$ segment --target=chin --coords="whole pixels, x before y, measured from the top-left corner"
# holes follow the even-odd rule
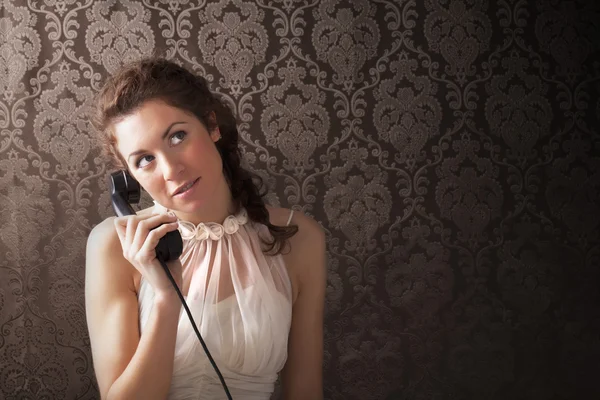
[[[179,199],[171,198],[171,204],[173,204],[174,208],[182,212],[187,213],[193,213],[207,206],[209,202],[209,200],[206,195],[201,197],[197,197],[186,199]]]

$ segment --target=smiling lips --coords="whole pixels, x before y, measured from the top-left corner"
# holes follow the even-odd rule
[[[173,196],[176,196],[181,194],[185,192],[191,188],[199,179],[198,177],[196,180],[190,181],[185,184],[181,186],[174,192]]]

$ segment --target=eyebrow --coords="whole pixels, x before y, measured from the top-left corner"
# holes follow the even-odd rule
[[[183,121],[179,121],[171,124],[167,128],[162,135],[161,141],[162,140],[164,140],[174,126],[178,124],[183,124],[187,123]],[[143,149],[139,149],[129,154],[128,159],[127,157],[128,161],[133,156],[140,155],[138,154],[146,153],[147,151]]]

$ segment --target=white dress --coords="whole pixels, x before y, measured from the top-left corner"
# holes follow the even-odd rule
[[[186,301],[200,332],[228,387],[233,399],[256,400],[270,400],[278,374],[287,360],[287,345],[292,313],[292,287],[282,256],[269,256],[262,253],[259,235],[269,237],[268,229],[263,224],[256,224],[248,219],[246,211],[242,210],[239,214],[227,217],[223,224],[210,223],[194,225],[190,222],[179,220],[179,230],[183,239],[183,251],[180,259],[183,267],[183,287],[189,287]],[[168,400],[204,400],[227,399],[217,375],[204,352],[185,311],[182,306],[177,333],[173,373]],[[142,279],[138,297],[141,335],[150,314],[153,302],[153,288]],[[155,202],[154,213],[168,212],[166,208]]]

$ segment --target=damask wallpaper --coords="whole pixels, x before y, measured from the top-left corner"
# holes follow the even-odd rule
[[[246,165],[265,178],[271,189],[270,202],[304,211],[321,223],[327,233],[328,271],[325,330],[324,391],[328,400],[455,399],[600,399],[600,227],[600,56],[600,8],[596,1],[516,0],[269,0],[173,1],[0,0],[0,399],[98,399],[84,312],[84,249],[90,228],[112,213],[107,192],[107,168],[87,115],[103,79],[126,61],[155,51],[195,69],[227,100],[238,116]]]

